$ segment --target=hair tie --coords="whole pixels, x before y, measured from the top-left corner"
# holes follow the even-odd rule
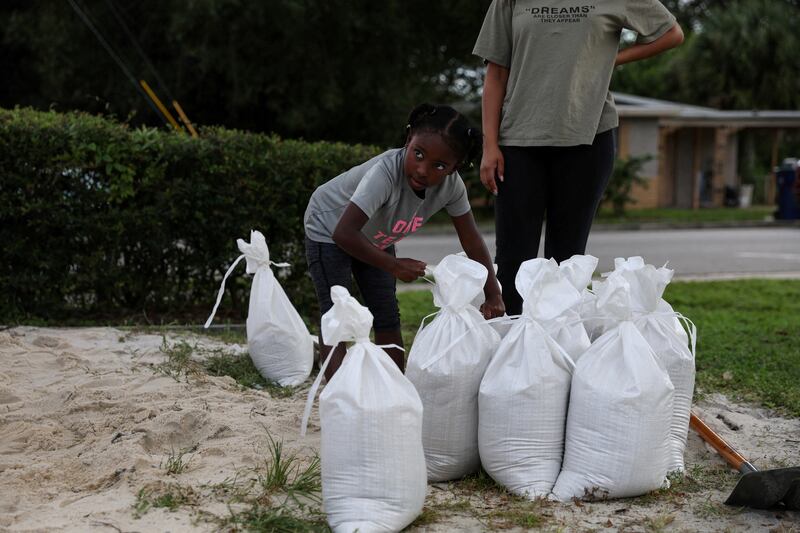
[[[406,125],[406,130],[410,130],[411,129],[411,125],[410,123]]]

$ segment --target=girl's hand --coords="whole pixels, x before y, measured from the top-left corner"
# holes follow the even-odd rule
[[[505,307],[501,295],[499,293],[487,296],[486,300],[480,309],[485,319],[489,320],[489,319],[503,316],[505,313]]]
[[[412,282],[425,275],[426,263],[414,259],[406,258],[396,258],[392,272],[395,277],[405,282]]]
[[[493,145],[484,147],[480,168],[480,177],[481,181],[486,188],[496,196],[498,193],[496,179],[497,177],[502,182],[504,179],[504,159],[498,145]]]

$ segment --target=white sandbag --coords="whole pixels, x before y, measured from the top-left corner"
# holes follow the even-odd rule
[[[320,396],[321,446],[321,466],[323,507],[334,532],[350,533],[357,531],[362,533],[399,531],[411,523],[421,512],[426,492],[426,469],[421,437],[422,425],[422,404],[416,390],[384,350],[368,340],[373,318],[369,310],[358,303],[344,287],[334,286],[331,290],[333,306],[322,318],[322,336],[334,346],[341,342],[355,342],[349,348],[342,364]],[[311,389],[303,421],[304,434],[313,399],[329,358]]]
[[[493,320],[490,325],[500,336],[500,338],[504,337],[511,327],[511,320]],[[473,306],[480,310],[480,308],[485,301],[485,295],[482,290],[471,302]],[[456,255],[463,257],[467,257],[466,252],[460,252]],[[496,264],[493,264],[494,272],[496,273],[498,268]],[[498,287],[502,290],[502,286],[498,280]],[[503,316],[507,318],[507,314]]]
[[[435,283],[433,287],[434,303],[440,310],[434,320],[418,332],[408,358],[406,375],[418,391],[424,407],[422,439],[426,458],[428,479],[435,482],[456,479],[478,471],[480,464],[478,449],[478,389],[486,367],[500,341],[499,335],[488,325],[481,314],[470,302],[482,291],[488,274],[484,266],[465,257],[449,254],[432,270]]]
[[[591,341],[581,315],[581,305],[583,299],[573,306],[564,310],[558,318],[549,322],[545,327],[555,340],[570,356],[575,363],[589,346]],[[575,289],[585,298],[590,298],[591,294],[587,289],[598,262],[596,257],[589,255],[574,255],[569,259],[562,261],[558,267]]]
[[[634,322],[642,334],[666,368],[675,389],[670,438],[671,449],[668,470],[682,472],[684,468],[684,451],[686,446],[695,379],[695,364],[694,349],[695,340],[694,326],[687,318],[686,321],[691,333],[691,349],[688,334],[683,328],[679,319],[684,317],[674,311],[670,305],[662,298],[664,290],[673,277],[674,271],[664,267],[656,269],[653,265],[646,265],[640,256],[626,260],[617,259],[618,267],[611,276],[622,276],[631,286],[631,303],[634,315]]]
[[[553,490],[553,496],[562,502],[575,498],[601,499],[637,496],[662,487],[666,481],[670,448],[669,434],[673,408],[673,387],[665,368],[632,321],[630,286],[624,278],[618,276],[609,278],[598,290],[598,309],[621,320],[618,325],[601,336],[584,354],[576,366],[573,376],[567,423],[563,467]]]
[[[224,293],[225,281],[242,258],[246,258],[246,273],[254,274],[250,295],[247,322],[248,351],[255,366],[263,377],[282,386],[295,386],[304,382],[309,376],[313,363],[313,337],[272,272],[270,265],[285,268],[289,264],[272,262],[264,236],[258,231],[252,230],[250,244],[239,238],[236,243],[242,254],[234,262],[224,276],[215,306],[204,327],[209,328]]]
[[[534,259],[522,264],[515,280],[516,289],[523,298],[523,313],[504,338],[488,366],[480,387],[479,402],[479,446],[481,461],[486,472],[496,481],[514,493],[531,498],[544,497],[549,494],[560,471],[564,444],[564,432],[570,386],[574,365],[569,356],[540,324],[559,316],[580,301],[580,295],[559,270],[554,260]]]

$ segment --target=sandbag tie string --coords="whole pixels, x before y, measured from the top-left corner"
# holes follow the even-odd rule
[[[640,319],[655,317],[677,318],[686,330],[690,341],[690,347],[693,359],[696,357],[697,329],[693,321],[679,312],[675,311],[671,312],[657,312],[635,311],[631,313],[636,315],[622,320],[614,317],[604,316],[589,316],[568,323],[567,326],[584,323],[591,320],[609,321],[617,323],[627,321],[635,322]]]
[[[521,318],[525,318],[525,315],[514,315],[512,316],[505,316],[483,321],[469,328],[456,338],[448,345],[437,354],[424,364],[419,366],[421,370],[425,370],[441,359],[445,355],[465,337],[477,329],[487,325],[505,323],[509,323]]]
[[[241,260],[247,256],[243,254],[236,258],[226,272],[222,280],[215,304],[210,315],[204,325],[204,329],[207,329],[211,324],[223,297],[226,280],[236,267]],[[275,266],[277,268],[287,268],[291,266],[289,263],[276,263],[272,261],[269,261],[269,265]]]

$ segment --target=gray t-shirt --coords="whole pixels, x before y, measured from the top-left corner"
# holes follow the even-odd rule
[[[618,125],[618,118],[609,87],[622,29],[627,28],[638,33],[637,43],[652,42],[668,31],[676,22],[675,17],[657,0],[494,0],[489,8],[473,51],[475,55],[510,69],[505,97],[502,108],[498,144],[513,146],[569,146],[591,144],[595,135]]]
[[[377,248],[384,249],[419,229],[433,214],[444,207],[451,216],[460,216],[470,211],[466,188],[458,172],[451,173],[438,186],[426,188],[424,199],[417,196],[404,174],[403,165],[406,148],[389,150],[343,173],[317,188],[311,197],[304,218],[306,236],[313,241],[331,243],[334,230],[348,203],[353,202],[370,218],[361,231]]]

